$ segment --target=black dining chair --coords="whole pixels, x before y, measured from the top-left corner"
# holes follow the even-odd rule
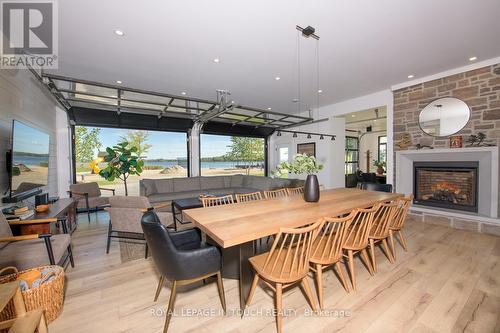
[[[200,232],[196,229],[192,229],[175,232],[169,232],[161,222],[157,214],[153,211],[148,211],[142,216],[141,223],[145,238],[152,255],[153,260],[160,274],[160,278],[154,300],[157,300],[164,283],[165,279],[171,281],[171,291],[163,333],[167,332],[169,323],[173,312],[176,295],[177,287],[189,284],[206,279],[216,275],[219,294],[224,312],[226,311],[226,306],[223,286],[221,274],[222,264],[222,259],[220,250],[216,247],[201,241]]]
[[[367,183],[365,182],[361,184],[361,189],[364,190],[373,191],[386,192],[391,193],[393,189],[393,188],[392,184],[385,184],[371,183]]]
[[[377,183],[377,177],[375,173],[362,173],[361,176],[361,180],[362,182],[371,183]]]

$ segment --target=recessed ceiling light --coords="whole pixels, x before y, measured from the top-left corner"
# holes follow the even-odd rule
[[[218,58],[214,58],[213,61],[215,63],[219,63],[220,61],[220,59]]]
[[[272,108],[270,107],[268,107],[267,110],[272,110]]]
[[[473,61],[477,60],[477,57],[475,56],[472,57],[471,58],[470,56],[469,61]]]
[[[275,80],[277,80],[277,81],[281,79],[278,75],[277,77],[276,75]]]
[[[318,90],[318,93],[322,93],[323,92],[320,88],[320,90]]]
[[[183,91],[182,93],[181,91],[181,95],[186,95],[186,92]]]
[[[114,30],[114,33],[119,36],[124,36],[124,32],[121,30]]]
[[[117,80],[116,83],[118,84],[122,84],[122,81],[121,80]]]
[[[353,114],[352,116],[353,118],[357,116]]]
[[[408,79],[414,78],[414,75],[410,74],[412,75],[408,75]]]
[[[294,103],[300,102],[299,101],[299,99],[295,98],[291,101]]]

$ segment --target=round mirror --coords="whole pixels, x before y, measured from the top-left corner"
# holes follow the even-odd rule
[[[447,97],[435,100],[427,105],[419,114],[419,124],[423,132],[429,135],[439,137],[453,135],[465,127],[470,117],[470,109],[466,103],[456,98]]]

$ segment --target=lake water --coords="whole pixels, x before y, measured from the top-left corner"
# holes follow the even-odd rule
[[[209,161],[211,162],[203,161],[201,163],[201,168],[206,169],[232,169],[239,165],[243,166],[248,164],[246,163],[239,162],[233,161],[216,161],[218,162]],[[186,161],[145,161],[145,166],[149,165],[165,167],[169,167],[177,165],[182,165],[180,166],[186,167]],[[250,163],[253,165],[264,165],[264,161],[258,161]]]
[[[39,166],[48,164],[49,160],[49,156],[32,156],[18,155],[14,153],[13,158],[13,162],[15,165],[18,164],[23,164],[27,166]]]

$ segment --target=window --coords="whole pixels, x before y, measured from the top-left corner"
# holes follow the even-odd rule
[[[354,174],[359,168],[359,139],[356,137],[352,137],[346,136],[345,157],[345,174]]]
[[[141,176],[132,175],[127,179],[128,195],[139,195],[139,180],[145,178],[163,178],[188,177],[187,148],[187,134],[183,133],[106,128],[75,126],[75,146],[76,180],[80,182],[96,182],[103,187],[116,189],[116,195],[125,195],[123,182],[117,178],[111,182],[101,177],[98,173],[107,164],[102,160],[107,147],[111,147],[122,141],[126,140],[138,148],[138,154],[145,163]],[[104,191],[103,195],[108,195],[108,191]]]
[[[279,163],[286,162],[290,161],[289,160],[289,148],[287,147],[280,147],[279,150]]]
[[[261,138],[256,138],[233,136],[201,134],[200,152],[201,176],[212,176],[242,174],[264,176],[265,172],[265,139]]]
[[[387,137],[385,136],[379,136],[378,139],[378,161],[381,162],[386,162],[387,160]]]

